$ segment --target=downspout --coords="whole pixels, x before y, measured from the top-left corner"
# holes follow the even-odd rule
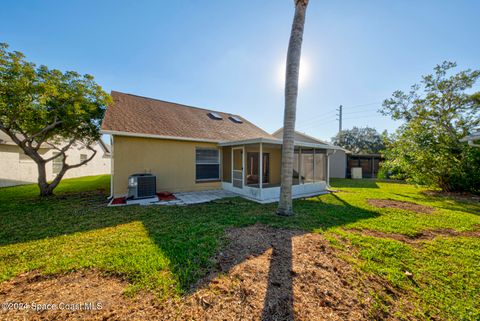
[[[111,170],[110,189],[110,193],[109,200],[114,198],[113,182],[114,170],[114,160],[113,162],[114,154],[114,136],[112,135],[110,136],[111,150],[111,162]]]

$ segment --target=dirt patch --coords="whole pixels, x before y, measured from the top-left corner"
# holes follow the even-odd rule
[[[429,214],[433,212],[435,208],[427,206],[414,203],[405,201],[392,200],[386,199],[367,199],[368,204],[380,208],[396,208],[404,210],[413,211],[413,212]]]
[[[102,320],[111,319],[126,320],[133,316],[139,317],[147,311],[152,312],[152,308],[158,300],[150,294],[132,299],[123,296],[124,289],[128,286],[127,282],[119,278],[106,276],[98,272],[91,271],[79,271],[57,276],[42,276],[36,271],[23,274],[14,279],[0,284],[0,303],[27,303],[31,306],[17,309],[5,309],[4,305],[0,311],[0,320]],[[46,304],[56,304],[56,306],[46,306]]]
[[[401,234],[393,233],[387,233],[379,231],[374,230],[362,229],[349,229],[345,231],[352,231],[363,235],[376,237],[380,238],[384,238],[393,239],[405,243],[412,245],[421,245],[421,242],[431,240],[435,238],[440,236],[451,237],[475,237],[480,238],[480,228],[477,228],[471,231],[464,231],[460,232],[452,229],[448,229],[426,230],[411,236]]]
[[[384,281],[361,275],[344,261],[338,258],[322,235],[284,229],[276,229],[260,225],[228,230],[229,245],[216,256],[216,268],[193,288],[191,293],[180,299],[172,299],[161,302],[148,293],[140,293],[132,299],[124,296],[123,292],[128,283],[120,279],[106,276],[94,271],[77,272],[55,277],[43,277],[35,273],[27,273],[0,285],[0,302],[74,303],[85,302],[102,302],[102,310],[78,311],[64,311],[52,310],[40,312],[31,311],[1,311],[0,317],[10,320],[20,319],[39,320],[51,319],[72,320],[140,320],[294,320],[351,320],[394,319],[397,303],[404,306],[408,303]],[[375,310],[379,294],[386,298],[383,303],[389,308]],[[372,296],[371,291],[376,292],[376,300]]]
[[[457,200],[463,201],[480,202],[480,195],[476,195],[471,193],[463,192],[452,192],[432,191],[427,191],[423,192],[423,194],[428,196],[441,197],[446,197],[451,198]]]

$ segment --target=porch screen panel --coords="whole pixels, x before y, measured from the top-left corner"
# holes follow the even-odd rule
[[[302,162],[301,167],[302,178],[302,182],[306,184],[311,183],[313,183],[314,179],[314,158],[313,149],[303,149],[302,147],[301,154],[301,158]]]
[[[292,180],[293,185],[298,185],[300,182],[300,172],[299,174],[300,168],[300,162],[299,157],[300,159],[299,149],[295,149],[294,151],[294,155],[293,174],[293,182]]]
[[[315,164],[315,169],[314,178],[316,182],[321,181],[325,181],[326,179],[327,164],[326,163],[326,154],[324,150],[320,150],[316,149],[314,158]]]
[[[220,180],[220,170],[219,151],[216,149],[196,148],[196,180]]]

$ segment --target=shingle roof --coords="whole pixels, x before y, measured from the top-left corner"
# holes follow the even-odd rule
[[[295,141],[304,142],[314,143],[323,144],[327,145],[334,146],[338,149],[342,150],[346,152],[350,152],[349,151],[345,149],[322,140],[317,138],[301,132],[295,131],[294,136]],[[271,134],[279,139],[283,139],[283,127]]]
[[[133,134],[141,134],[166,137],[212,141],[225,141],[258,138],[274,138],[274,137],[245,119],[241,116],[173,103],[160,100],[112,91],[113,104],[107,110],[102,125],[102,130],[107,133],[111,131]],[[223,118],[219,120],[209,118],[209,112],[215,112]],[[242,120],[242,123],[237,123],[229,119],[232,115]]]

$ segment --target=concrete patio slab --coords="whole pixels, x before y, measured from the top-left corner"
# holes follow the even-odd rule
[[[172,194],[177,198],[175,200],[171,200],[165,201],[166,200],[159,201],[158,197],[147,198],[143,199],[139,199],[127,200],[125,204],[117,204],[115,205],[109,204],[109,206],[116,206],[139,205],[145,206],[156,205],[163,205],[172,206],[174,205],[181,206],[205,203],[222,198],[239,196],[239,195],[228,191],[222,190],[206,190],[208,191],[188,192],[176,193]]]

